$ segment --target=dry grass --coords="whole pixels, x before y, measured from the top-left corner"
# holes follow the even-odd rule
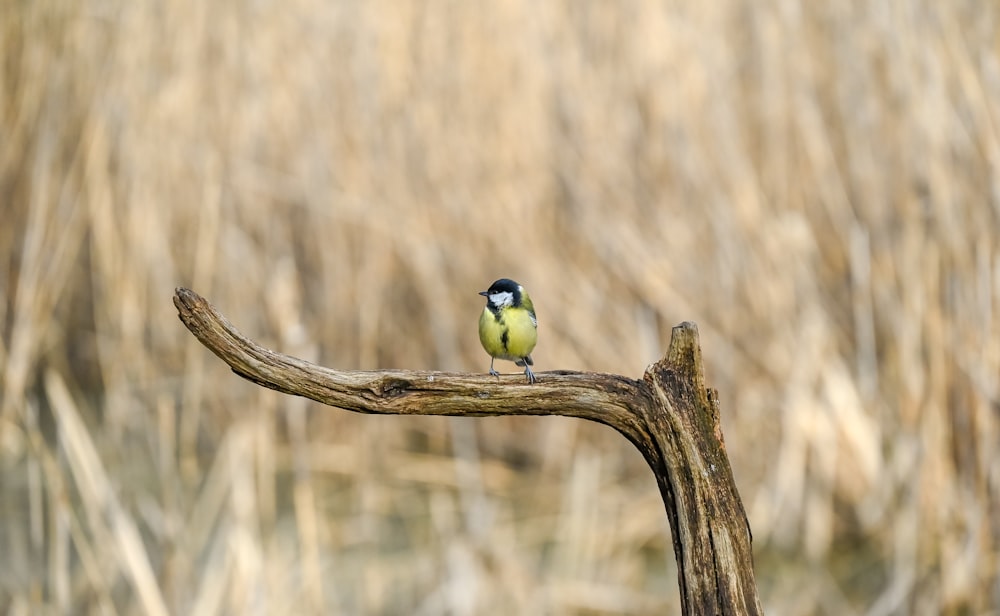
[[[6,4],[0,20],[0,612],[77,613],[639,614],[677,611],[676,581],[665,516],[652,478],[637,452],[611,431],[571,421],[406,419],[356,416],[263,391],[230,374],[178,324],[169,298],[175,285],[190,286],[213,300],[247,333],[287,352],[343,368],[398,367],[486,371],[475,333],[480,289],[503,274],[530,288],[542,322],[536,368],[590,369],[636,376],[664,350],[671,325],[689,319],[699,322],[710,381],[721,390],[727,443],[753,528],[762,598],[770,614],[982,614],[1000,611],[1000,29],[996,5],[967,2],[468,3],[456,2],[143,2],[39,0]]]

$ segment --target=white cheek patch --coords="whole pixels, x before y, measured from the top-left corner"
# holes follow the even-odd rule
[[[512,306],[513,300],[513,293],[509,292],[499,292],[488,295],[491,304],[499,308]]]

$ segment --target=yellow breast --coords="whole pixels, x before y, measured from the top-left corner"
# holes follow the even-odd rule
[[[537,341],[537,327],[529,312],[525,309],[511,307],[504,310],[497,316],[486,307],[480,317],[479,330],[480,340],[485,350],[492,356],[499,359],[514,360],[529,356]]]

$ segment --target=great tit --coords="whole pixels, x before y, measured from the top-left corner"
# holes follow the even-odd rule
[[[516,365],[525,367],[525,374],[529,383],[534,383],[536,379],[530,367],[533,363],[530,354],[537,342],[537,321],[532,302],[526,290],[515,281],[503,278],[494,282],[487,291],[483,291],[478,294],[486,297],[486,305],[479,319],[479,335],[482,346],[491,356],[490,374],[499,377],[499,373],[494,370],[493,363],[496,358],[513,361]]]

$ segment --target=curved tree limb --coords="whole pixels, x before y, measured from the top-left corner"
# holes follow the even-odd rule
[[[685,614],[760,614],[761,608],[753,575],[750,531],[725,450],[720,423],[718,399],[714,391],[705,388],[697,326],[686,322],[674,328],[667,356],[649,367],[641,381],[608,374],[557,371],[540,373],[536,384],[481,375],[422,371],[338,371],[266,349],[243,336],[212,304],[192,291],[178,287],[173,300],[182,322],[202,343],[241,376],[262,386],[355,412],[378,414],[475,416],[520,415],[559,415],[596,421],[616,429],[640,450],[656,477],[666,507],[677,561],[682,607]]]

